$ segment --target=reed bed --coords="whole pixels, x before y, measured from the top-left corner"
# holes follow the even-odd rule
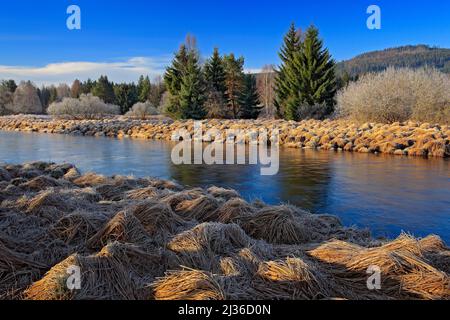
[[[227,141],[226,128],[232,128],[249,132],[261,129],[267,130],[270,137],[273,130],[279,130],[279,143],[289,148],[308,149],[341,150],[349,152],[370,153],[382,153],[402,156],[443,157],[450,157],[450,132],[448,123],[424,123],[408,121],[389,124],[381,123],[361,123],[344,119],[327,120],[323,121],[315,120],[305,120],[298,122],[279,120],[219,120],[211,119],[202,121],[205,135],[211,129],[222,133],[218,136],[208,137],[208,140]],[[89,136],[104,136],[122,138],[126,137],[140,139],[172,140],[173,133],[182,130],[193,130],[193,120],[179,121],[156,120],[147,121],[116,118],[97,120],[72,120],[32,117],[34,116],[0,116],[0,129],[11,131],[28,131],[61,134],[69,134]],[[157,180],[161,188],[171,187],[174,191],[180,191],[181,187],[170,182]],[[242,142],[248,143],[250,139],[243,139]],[[236,138],[236,144],[242,141]],[[234,196],[230,193],[227,197]]]
[[[117,176],[106,177],[92,173],[83,175],[73,165],[38,162],[21,165],[0,165],[0,299],[60,300],[65,299],[184,299],[243,299],[450,299],[450,283],[449,279],[450,251],[437,235],[420,239],[404,234],[391,241],[373,239],[367,231],[344,227],[336,217],[327,215],[314,215],[291,205],[270,206],[261,202],[247,203],[235,191],[216,187],[188,189],[170,181]],[[369,269],[374,266],[381,270],[381,290],[371,290],[367,285]],[[81,289],[70,289],[67,285],[70,275],[67,270],[75,266],[81,269]]]

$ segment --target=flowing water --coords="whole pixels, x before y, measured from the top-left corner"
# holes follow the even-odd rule
[[[171,151],[174,144],[170,142],[139,140],[120,140],[116,139],[30,133],[0,132],[0,162],[17,163],[36,161],[66,162],[75,164],[82,172],[91,171],[107,175],[121,174],[141,177],[148,176],[175,180],[184,185],[205,187],[213,185],[236,189],[247,200],[260,199],[271,204],[283,202],[297,205],[316,213],[326,213],[339,216],[344,224],[370,228],[374,236],[397,237],[403,230],[419,237],[437,233],[450,245],[450,159],[428,159],[328,151],[307,151],[295,149],[280,149],[280,169],[277,176],[261,176],[259,165],[174,165],[171,160]]]

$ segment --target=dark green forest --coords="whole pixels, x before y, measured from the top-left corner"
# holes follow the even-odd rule
[[[353,77],[370,72],[379,72],[383,71],[389,67],[393,67],[402,68],[406,67],[415,69],[428,66],[433,67],[445,73],[450,73],[450,49],[432,47],[425,45],[418,45],[414,46],[410,45],[365,53],[357,56],[349,60],[338,63],[337,66],[338,74],[341,75],[347,74],[351,77]]]

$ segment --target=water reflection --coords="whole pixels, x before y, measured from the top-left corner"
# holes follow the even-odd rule
[[[261,199],[272,204],[288,202],[319,213],[328,213],[340,216],[345,224],[370,228],[375,235],[395,237],[403,230],[419,236],[435,233],[443,237],[445,241],[450,242],[450,160],[413,158],[332,152],[303,151],[295,149],[280,149],[280,170],[277,176],[260,176],[260,165],[173,165],[170,158],[173,143],[141,140],[120,140],[101,138],[21,133],[0,132],[0,161],[18,163],[37,160],[75,163],[83,172],[94,171],[108,175],[119,174],[142,176],[152,176],[177,180],[183,184],[195,187],[215,185],[237,189],[247,200]]]

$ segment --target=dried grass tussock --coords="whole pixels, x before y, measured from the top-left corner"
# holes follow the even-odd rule
[[[125,210],[118,213],[108,222],[93,236],[87,241],[87,246],[91,248],[100,248],[112,241],[119,241],[127,243],[143,243],[150,241],[149,236],[140,222],[131,212]]]
[[[450,251],[438,236],[419,239],[404,234],[392,241],[373,239],[367,231],[347,228],[334,216],[312,214],[290,205],[269,206],[261,202],[249,203],[242,199],[237,192],[216,187],[189,189],[169,181],[116,176],[106,177],[92,173],[81,175],[73,165],[37,162],[21,165],[0,165],[0,299],[60,300],[65,299],[186,299],[392,299],[450,299],[450,284],[449,277]],[[381,290],[369,290],[367,270],[376,265],[381,270]],[[70,289],[71,272],[74,267],[79,268],[81,288]]]
[[[365,273],[370,266],[378,266],[385,276],[382,287],[382,292],[388,296],[393,296],[399,298],[446,299],[450,298],[450,279],[447,273],[432,266],[426,257],[427,248],[426,244],[433,241],[433,250],[436,238],[429,238],[423,243],[407,235],[402,235],[397,239],[380,247],[366,248],[341,241],[334,241],[324,244],[309,252],[311,256],[316,258],[320,261],[328,263],[336,273],[342,273],[349,277],[352,272],[355,278],[352,284],[361,286],[360,290],[363,290],[367,277]],[[439,250],[448,251],[444,246]],[[344,282],[349,280],[344,278]]]
[[[199,197],[191,200],[185,200],[178,204],[175,210],[179,214],[183,217],[193,219],[204,222],[205,221],[212,221],[217,220],[216,210],[219,208],[220,199],[218,200],[211,196],[203,195]]]
[[[32,284],[24,293],[24,298],[32,300],[60,300],[79,299],[86,300],[91,299],[116,300],[145,299],[150,297],[151,291],[143,284],[154,279],[154,275],[163,273],[160,254],[148,253],[130,244],[112,243],[95,255],[85,256],[74,254],[55,266],[46,273],[42,279]],[[73,266],[78,267],[82,276],[81,290],[69,290],[67,284],[70,279],[67,270]]]
[[[169,273],[163,278],[153,283],[154,291],[154,297],[158,300],[226,300],[226,295],[223,289],[223,281],[220,277],[207,272],[196,270],[181,270]]]
[[[260,286],[262,291],[266,286],[266,282],[270,282],[273,286],[278,287],[278,290],[292,299],[317,299],[323,297],[330,297],[331,291],[328,287],[329,283],[325,277],[318,272],[314,265],[309,265],[301,259],[289,257],[285,260],[264,262],[260,264],[257,274],[266,281]]]

